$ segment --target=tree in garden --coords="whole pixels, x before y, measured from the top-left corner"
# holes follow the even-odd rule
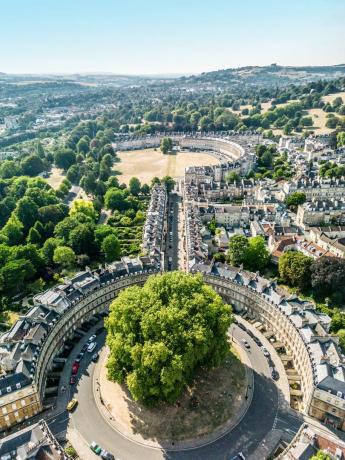
[[[161,182],[161,180],[157,177],[156,176],[152,178],[151,183],[151,187],[152,187],[156,184],[160,184]]]
[[[172,151],[173,146],[173,142],[171,138],[167,137],[161,138],[160,149],[164,155]]]
[[[344,131],[337,133],[337,146],[340,147],[345,145],[345,131]]]
[[[228,173],[227,172],[225,179],[226,182],[229,183],[233,183],[238,181],[240,177],[239,177],[238,173],[232,171]]]
[[[235,235],[230,238],[229,245],[228,255],[230,260],[230,263],[236,266],[238,266],[245,263],[247,254],[248,246],[249,245],[248,240],[244,235]]]
[[[85,155],[89,150],[89,142],[87,138],[83,137],[78,141],[76,148],[77,146],[77,152]]]
[[[296,208],[297,206],[302,204],[305,203],[306,199],[306,197],[305,193],[301,192],[294,192],[292,193],[286,197],[285,202],[288,207],[292,208]]]
[[[76,254],[90,254],[94,251],[95,247],[94,236],[94,230],[93,225],[88,223],[84,224],[79,224],[70,232],[68,241],[70,245]]]
[[[106,193],[104,199],[106,208],[109,209],[114,210],[116,209],[122,211],[120,210],[124,210],[127,208],[127,204],[125,200],[126,199],[126,195],[124,193],[121,189],[114,188],[110,188]]]
[[[48,265],[52,263],[53,261],[54,252],[56,248],[63,245],[63,241],[61,239],[57,238],[53,238],[51,237],[46,240],[41,250],[41,253],[45,261]]]
[[[143,184],[141,188],[141,193],[145,195],[149,194],[150,190],[149,186],[147,184]]]
[[[110,234],[104,238],[101,244],[101,249],[105,256],[105,261],[110,262],[120,259],[121,250],[120,243],[116,235],[112,234]]]
[[[23,238],[23,231],[22,233],[23,226],[16,215],[12,213],[11,217],[8,220],[6,224],[1,231],[2,234],[8,238],[8,244],[12,246],[17,244],[21,242]]]
[[[310,460],[332,460],[332,457],[326,452],[319,450],[316,454],[311,457],[310,456]]]
[[[16,207],[15,212],[25,231],[28,231],[30,227],[34,225],[38,217],[38,207],[34,201],[30,198],[25,196],[19,200]]]
[[[136,196],[140,193],[141,189],[141,185],[139,179],[135,177],[132,177],[130,180],[129,185],[129,189],[131,194],[135,196]]]
[[[58,247],[54,250],[53,259],[54,262],[64,268],[67,268],[73,266],[75,262],[76,257],[74,251],[70,248],[66,246],[61,246],[59,247]]]
[[[204,284],[201,275],[193,275],[181,272],[171,272],[149,278],[144,287],[134,286],[122,291],[111,305],[109,317],[106,321],[107,343],[110,349],[110,353],[107,365],[109,378],[120,383],[126,383],[134,399],[147,404],[153,404],[159,401],[174,402],[180,396],[186,385],[192,381],[196,369],[201,366],[218,366],[226,355],[229,348],[226,335],[231,322],[231,308],[208,286]]]
[[[340,258],[323,256],[314,261],[311,266],[311,285],[313,290],[316,295],[322,298],[328,297],[335,302],[343,303],[345,300],[345,260]]]
[[[270,254],[265,244],[265,239],[261,236],[257,236],[255,237],[249,238],[248,246],[245,257],[244,263],[246,268],[253,271],[260,270],[264,269],[268,264],[270,260]]]
[[[70,209],[69,215],[72,217],[76,215],[77,213],[81,213],[91,218],[94,222],[97,220],[98,214],[96,210],[94,208],[93,203],[94,202],[85,200],[79,199],[75,200],[74,200]]]
[[[279,274],[281,279],[288,285],[293,287],[297,287],[302,290],[306,290],[310,285],[310,268],[312,264],[313,259],[299,252],[291,251],[286,251],[279,259]]]
[[[24,174],[30,176],[36,176],[40,173],[45,170],[45,165],[42,159],[37,155],[34,154],[27,157],[23,160],[21,164],[22,168]]]
[[[76,156],[73,150],[69,149],[62,149],[55,152],[54,157],[54,161],[56,166],[65,170],[66,172],[69,168],[69,167],[76,163]]]
[[[0,270],[0,278],[2,281],[2,286],[0,286],[0,290],[4,290],[8,293],[15,293],[20,291],[24,286],[24,282],[27,281],[33,277],[36,271],[30,261],[22,259],[17,260],[9,260]]]

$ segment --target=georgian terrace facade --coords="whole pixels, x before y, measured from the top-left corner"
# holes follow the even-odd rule
[[[196,264],[190,272],[194,273],[199,272],[203,274],[205,281],[228,302],[232,304],[236,311],[245,311],[248,316],[261,322],[268,331],[272,331],[277,340],[283,344],[286,356],[290,356],[291,361],[300,378],[302,399],[300,407],[301,411],[341,430],[345,430],[345,372],[342,356],[337,345],[339,339],[329,334],[330,318],[326,315],[316,312],[314,305],[298,298],[279,291],[275,283],[248,272],[222,264]]]
[[[54,358],[62,351],[65,342],[72,337],[77,328],[84,322],[99,313],[106,312],[111,302],[121,290],[133,285],[143,285],[149,276],[160,271],[159,261],[146,257],[131,259],[125,257],[120,262],[116,262],[98,270],[81,272],[62,284],[34,297],[34,309],[54,312],[54,318],[48,325],[42,320],[30,321],[26,318],[19,320],[23,325],[25,332],[18,338],[10,334],[17,324],[7,333],[0,338],[0,366],[7,361],[9,356],[5,354],[7,349],[9,354],[14,350],[19,350],[16,356],[18,363],[11,372],[5,373],[0,380],[0,432],[40,412],[44,404],[47,376],[52,367]],[[30,343],[30,332],[38,326],[46,330],[37,344]],[[32,345],[33,353],[29,362],[24,352],[28,345]]]

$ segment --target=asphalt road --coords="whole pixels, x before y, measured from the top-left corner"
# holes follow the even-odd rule
[[[298,419],[278,408],[278,388],[270,377],[267,359],[263,355],[260,349],[248,335],[236,326],[233,326],[231,333],[237,342],[241,343],[242,339],[246,339],[251,345],[251,349],[247,351],[254,374],[254,392],[251,406],[239,424],[227,435],[209,445],[192,450],[176,452],[172,451],[164,452],[158,449],[149,448],[129,441],[110,427],[99,412],[93,397],[92,380],[95,365],[90,360],[92,354],[86,353],[81,363],[77,385],[70,390],[69,387],[62,397],[63,403],[74,396],[78,399],[79,404],[71,415],[64,411],[57,416],[51,418],[48,422],[53,434],[62,434],[70,422],[75,427],[89,445],[93,440],[122,460],[152,459],[201,460],[205,459],[228,460],[241,450],[247,459],[257,459],[255,451],[263,445],[265,436],[273,429],[281,430],[291,439],[298,430],[301,423]],[[71,369],[71,363],[88,337],[84,337],[74,350],[65,366],[61,380],[63,382],[68,381]],[[98,344],[97,348],[100,349],[104,343],[104,333],[97,338]]]
[[[167,237],[167,262],[166,267],[170,270],[177,270],[179,266],[179,238],[180,234],[179,229],[179,208],[181,205],[181,200],[180,196],[175,193],[171,193],[169,196],[168,226]]]

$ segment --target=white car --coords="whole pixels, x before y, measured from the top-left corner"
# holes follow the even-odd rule
[[[265,347],[261,347],[261,349],[265,357],[270,357],[270,353],[268,351]]]
[[[95,341],[96,337],[96,335],[92,335],[88,340],[88,343],[91,343]]]
[[[96,346],[97,345],[96,342],[91,342],[88,346],[87,351],[90,353],[92,353]]]

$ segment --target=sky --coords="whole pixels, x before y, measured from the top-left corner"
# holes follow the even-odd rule
[[[13,73],[73,73],[110,72],[120,74],[187,74],[248,65],[267,65],[274,63],[285,65],[328,65],[345,63],[345,0],[0,0],[0,72]]]

